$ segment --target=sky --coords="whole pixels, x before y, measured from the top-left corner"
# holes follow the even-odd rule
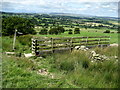
[[[81,14],[97,16],[105,16],[114,17],[118,17],[118,1],[120,0],[91,0],[93,1],[87,0],[2,0],[2,4],[0,4],[1,8],[2,7],[0,11],[9,12],[26,13],[66,13],[77,14]]]

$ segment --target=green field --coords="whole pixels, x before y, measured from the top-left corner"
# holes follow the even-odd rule
[[[85,36],[83,37],[92,36],[110,36],[110,44],[114,43],[118,44],[118,38],[119,34],[117,30],[118,26],[116,18],[108,18],[96,17],[92,18],[90,17],[58,16],[60,15],[35,14],[19,13],[21,14],[13,13],[2,13],[3,19],[10,17],[15,16],[26,19],[25,20],[26,22],[27,18],[30,22],[31,27],[28,28],[28,24],[26,23],[27,24],[18,23],[21,25],[16,25],[16,21],[9,23],[10,19],[5,19],[8,21],[4,21],[4,25],[3,31],[4,29],[4,34],[1,39],[2,39],[2,45],[0,49],[0,54],[2,51],[2,87],[5,88],[119,88],[119,75],[118,70],[119,72],[118,59],[118,47],[108,47],[102,48],[94,47],[96,48],[87,49],[87,51],[81,50],[76,50],[68,51],[60,53],[44,54],[40,55],[40,57],[36,56],[35,56],[28,58],[25,57],[24,54],[33,52],[32,51],[31,47],[32,43],[31,38],[34,37],[80,37]],[[17,34],[15,46],[15,51],[13,51],[13,47],[14,29],[14,24],[18,30],[19,31],[25,31],[25,34],[18,36],[18,34]],[[101,58],[96,61],[94,60],[93,62],[93,57],[91,53],[93,51],[97,52],[96,57],[99,58],[99,56],[103,57],[108,59],[106,59],[102,60]],[[48,32],[52,29],[56,31],[60,31],[57,35],[49,33]],[[76,28],[80,28],[80,34],[74,34],[74,32]],[[43,30],[42,29],[48,33],[44,35],[38,33]],[[15,54],[13,55],[7,55],[6,52],[15,52]],[[70,28],[71,29],[72,29],[73,34],[68,34]],[[110,33],[102,33],[107,30],[110,30]],[[61,30],[59,26],[63,26]],[[64,28],[65,32],[63,34],[63,30]],[[12,30],[12,33],[8,32]],[[28,33],[29,29],[31,32]],[[33,32],[36,31],[33,35]],[[17,20],[19,19],[15,19],[13,20]]]
[[[120,87],[118,85],[118,66],[116,61],[112,56],[109,61],[105,61],[102,63],[98,62],[98,63],[93,62],[95,63],[90,62],[89,55],[89,54],[83,51],[79,51],[81,52],[76,52],[68,53],[70,52],[65,53],[50,55],[44,56],[44,58],[35,57],[31,58],[18,57],[14,56],[9,56],[3,55],[3,70],[2,74],[3,78],[3,88],[116,88]],[[97,49],[92,49],[94,50],[97,52],[98,52],[107,56],[111,56],[117,55],[117,51],[118,52],[116,47],[112,47],[112,48],[101,49],[95,48]],[[37,72],[41,69],[43,69],[43,68],[47,70],[50,73],[46,75],[44,75],[38,74]],[[52,77],[50,76],[51,74],[52,76]]]
[[[75,37],[88,36],[110,36],[111,37],[110,42],[111,43],[118,43],[118,33],[115,32],[117,31],[111,30],[111,31],[115,33],[103,33],[104,30],[100,29],[102,30],[98,29],[86,29],[88,30],[82,29],[80,34],[71,34],[73,35],[68,34],[68,32],[63,33],[59,35],[41,35],[39,34],[34,36],[43,37]],[[96,31],[97,31],[97,32],[96,33]]]

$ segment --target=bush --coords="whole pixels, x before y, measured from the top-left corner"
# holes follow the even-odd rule
[[[4,18],[2,21],[2,27],[3,31],[2,29],[2,35],[7,36],[13,35],[15,33],[15,29],[17,29],[17,32],[20,32],[24,34],[22,35],[31,34],[36,34],[35,30],[34,29],[34,25],[29,19],[17,17],[6,17],[8,18]]]
[[[57,29],[56,28],[52,28],[49,30],[49,34],[56,34],[57,35],[59,33]]]
[[[26,45],[31,46],[31,41],[32,35],[25,35],[18,37],[19,42],[23,45]]]
[[[72,62],[66,61],[62,61],[64,62],[60,63],[60,69],[63,70],[69,71],[74,70],[74,63]]]
[[[57,34],[55,35],[60,34],[65,32],[65,29],[62,27],[60,26],[52,28],[49,30],[49,34]]]
[[[117,31],[117,33],[120,33],[120,31]]]
[[[46,35],[48,30],[45,28],[43,28],[39,33],[39,34]]]
[[[85,68],[85,69],[89,67],[89,61],[85,60],[82,62],[82,67]]]
[[[68,33],[68,34],[72,34],[72,29],[70,29]]]
[[[80,32],[79,28],[75,28],[74,33],[75,34],[80,34]]]
[[[110,30],[107,30],[102,33],[110,33]]]

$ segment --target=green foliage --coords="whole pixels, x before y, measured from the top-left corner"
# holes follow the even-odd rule
[[[96,47],[98,48],[94,48],[95,52],[101,54],[101,55],[112,56],[118,56],[119,51],[118,53],[118,47],[112,47],[100,48]],[[111,51],[112,51],[112,52],[111,53]]]
[[[84,68],[88,68],[89,66],[89,61],[90,61],[86,55],[86,53],[84,56],[84,52],[80,52],[76,53],[69,53],[68,52],[69,56],[65,53],[64,55],[60,56],[59,55],[55,57],[57,58],[55,63],[56,67],[57,67],[61,70],[72,71],[70,70],[75,70],[79,65],[80,63],[80,66]]]
[[[25,35],[21,36],[17,37],[17,38],[22,45],[26,45],[30,47],[31,47],[31,38],[34,36],[30,35]]]
[[[33,28],[34,28],[34,26],[30,20],[24,18],[16,17],[6,17],[8,18],[3,18],[2,23],[2,35],[9,36],[9,35],[13,35],[15,31],[15,29],[19,30],[17,31],[23,33],[23,35],[28,34],[36,34],[36,33]]]
[[[58,26],[57,29],[59,33],[64,33],[65,31],[65,30],[62,26]]]
[[[74,33],[75,34],[80,34],[80,32],[79,28],[75,28]]]
[[[44,58],[39,58],[39,57],[33,60],[33,58],[29,59],[24,58],[12,57],[3,56],[4,61],[3,62],[3,87],[6,88],[13,88],[11,87],[18,88],[47,88],[45,87],[54,88],[109,88],[118,88],[118,84],[119,82],[118,77],[119,79],[118,68],[118,64],[117,64],[115,59],[111,58],[107,61],[101,62],[95,63],[97,62],[90,62],[90,55],[88,52],[80,51],[75,51],[70,53],[70,52],[54,54],[53,56],[49,55],[48,55]],[[37,71],[42,68],[44,68],[51,72],[54,76],[54,78],[39,75],[37,72]],[[97,48],[101,50],[96,50],[98,51],[102,50],[99,48]],[[106,52],[106,51],[104,52],[105,54]]]
[[[56,28],[52,28],[49,30],[49,34],[56,34],[57,35],[59,33],[57,29]]]
[[[63,27],[59,26],[55,27],[54,27],[49,30],[49,34],[57,34],[55,35],[60,34],[65,32],[65,29]]]
[[[71,30],[70,28],[68,34],[74,34],[72,32],[72,28]]]
[[[63,70],[69,71],[74,70],[74,62],[64,61],[60,63],[60,69]]]
[[[110,30],[107,30],[102,33],[110,33]]]
[[[45,28],[41,29],[41,31],[39,33],[39,34],[46,35],[48,30]]]
[[[7,36],[8,37],[4,37],[3,35],[2,40],[2,50],[5,51],[12,51],[13,47],[13,37],[11,37],[11,38]],[[15,47],[15,48],[17,51],[21,49],[22,47],[23,49],[23,47],[17,39],[16,38]]]
[[[3,64],[2,79],[3,83],[2,81],[2,87],[5,88],[47,88],[60,86],[58,85],[59,80],[55,79],[50,79],[52,78],[47,77],[37,74],[38,67],[37,64],[33,63],[33,61],[25,58],[19,58],[12,56],[13,57],[8,57],[4,55],[3,58],[4,60],[2,64]]]
[[[89,67],[89,61],[88,60],[84,60],[82,63],[83,68],[85,68],[85,69]]]

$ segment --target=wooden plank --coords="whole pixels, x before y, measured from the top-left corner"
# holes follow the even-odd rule
[[[54,41],[54,44],[67,44],[71,42],[69,41],[64,41],[58,42]]]
[[[38,44],[38,46],[47,46],[52,44]]]
[[[97,39],[95,40],[87,40],[87,42],[91,42],[98,41],[109,41],[109,39],[99,39],[101,40]],[[81,40],[83,41],[79,41],[82,42],[86,42],[86,40]]]
[[[67,39],[71,39],[71,37],[62,37],[60,38],[53,38],[53,40],[61,40],[64,39],[62,40]]]
[[[52,47],[40,47],[37,49],[43,49],[41,50],[46,49],[52,49]]]
[[[58,48],[61,47],[59,48],[64,47],[68,47],[68,45],[63,45],[61,46],[53,46],[53,48]]]

